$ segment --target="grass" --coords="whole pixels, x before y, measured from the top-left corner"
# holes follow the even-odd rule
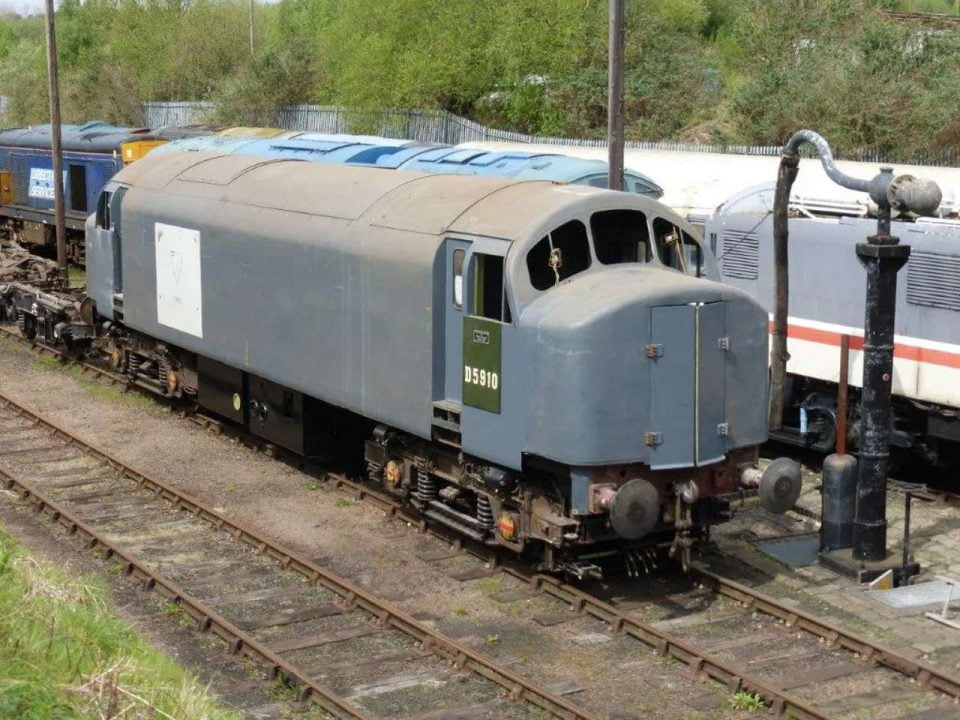
[[[732,695],[729,701],[730,707],[736,710],[743,710],[753,712],[758,712],[766,709],[766,705],[760,696],[756,694],[744,691],[738,691]]]
[[[107,604],[104,587],[95,577],[70,578],[52,566],[37,562],[14,540],[0,530],[0,717],[30,720],[61,720],[132,717],[156,719],[173,718],[205,718],[209,720],[238,720],[239,715],[220,706],[188,672],[139,637],[132,626],[114,615]]]
[[[345,497],[338,497],[335,502],[335,506],[338,508],[347,508],[352,506],[354,501],[349,498]]]
[[[502,588],[502,579],[497,576],[479,579],[476,584],[481,593],[485,595],[491,595],[497,593]]]
[[[83,372],[81,366],[73,363],[65,363],[56,356],[48,355],[41,355],[33,359],[34,368],[41,370],[62,372],[67,371],[74,379],[92,397],[109,401],[154,414],[160,414],[164,412],[164,408],[152,398],[137,391],[126,391],[122,386],[114,385],[106,385],[97,380],[93,375]]]
[[[85,268],[83,267],[72,264],[68,266],[68,286],[71,288],[81,288],[85,286],[86,280]]]

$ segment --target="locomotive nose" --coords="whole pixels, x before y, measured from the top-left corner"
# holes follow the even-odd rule
[[[527,342],[531,406],[527,448],[528,453],[572,466],[604,466],[639,463],[651,471],[693,469],[721,463],[731,450],[758,444],[766,439],[767,320],[765,310],[737,289],[663,269],[617,265],[551,289],[528,307],[521,322],[528,330]],[[626,537],[642,529],[643,498],[652,496],[633,485],[618,501],[617,517]]]

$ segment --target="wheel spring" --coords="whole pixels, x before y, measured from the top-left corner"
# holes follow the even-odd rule
[[[478,494],[477,498],[476,509],[477,520],[481,526],[487,529],[492,529],[494,526],[494,521],[493,514],[489,498],[486,494]]]
[[[130,353],[128,360],[128,365],[127,372],[130,378],[135,378],[139,375],[140,368],[143,363],[143,358],[135,353]]]
[[[23,333],[25,329],[25,314],[22,309],[16,308],[16,322],[19,332]]]
[[[439,496],[439,491],[438,484],[430,474],[426,470],[418,469],[417,474],[417,487],[416,494],[418,499],[422,502],[428,502],[432,500],[436,500]]]

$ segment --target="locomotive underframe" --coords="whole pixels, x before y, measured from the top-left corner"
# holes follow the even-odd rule
[[[55,227],[52,219],[34,211],[26,211],[22,213],[17,211],[18,215],[28,214],[40,216],[36,219],[22,217],[0,216],[0,233],[4,234],[8,240],[42,257],[56,258],[56,246]],[[66,240],[67,260],[74,264],[85,265],[86,258],[85,249],[85,238],[83,221],[68,218],[66,222]]]

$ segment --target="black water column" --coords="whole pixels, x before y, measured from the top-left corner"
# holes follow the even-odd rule
[[[909,257],[911,247],[899,244],[899,239],[890,235],[890,209],[881,205],[877,234],[856,246],[857,257],[867,271],[863,382],[861,400],[859,467],[853,535],[853,559],[875,561],[886,559],[887,524],[886,519],[886,485],[889,467],[889,441],[892,428],[891,397],[897,280],[897,274]]]

